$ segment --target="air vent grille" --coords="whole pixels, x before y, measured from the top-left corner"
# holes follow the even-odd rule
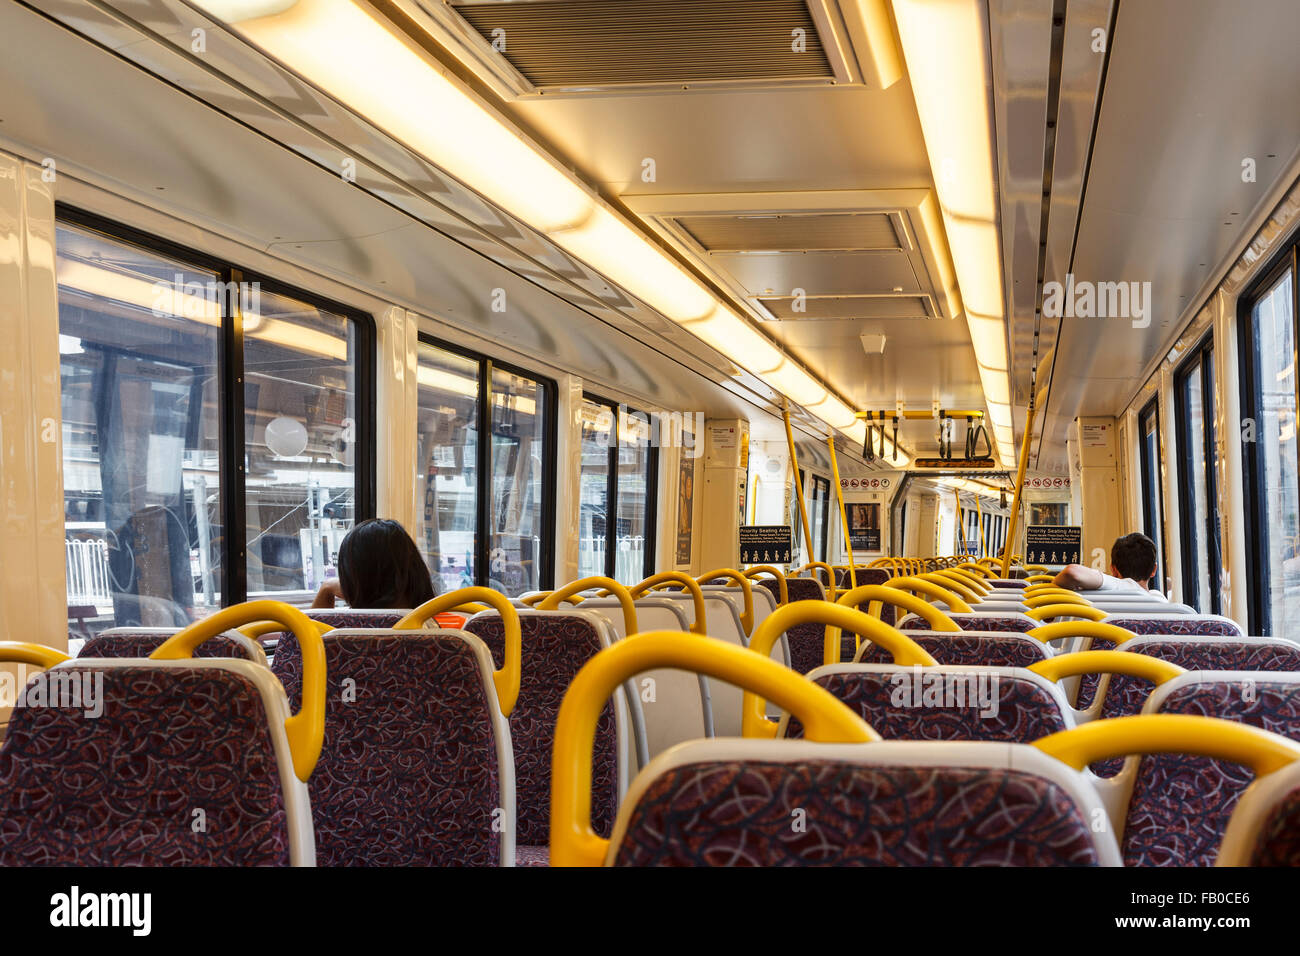
[[[803,311],[795,311],[796,300],[790,297],[760,297],[759,301],[772,315],[781,320],[863,320],[886,319],[925,319],[932,316],[927,297],[911,295],[810,296],[802,300]]]
[[[903,246],[891,217],[884,213],[842,214],[711,216],[678,217],[677,224],[708,252],[761,251],[899,250]]]
[[[524,0],[509,2],[461,0],[450,5],[482,36],[497,47],[521,75],[537,88],[584,89],[627,86],[794,79],[830,79],[834,76],[805,0],[662,0]],[[796,52],[796,38],[801,39],[805,49]]]

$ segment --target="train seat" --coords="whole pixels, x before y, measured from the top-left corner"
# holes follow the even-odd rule
[[[1216,861],[1216,866],[1300,867],[1300,767],[1292,766],[1254,782],[1240,798],[1228,822]]]
[[[1021,611],[993,613],[977,610],[972,613],[947,612],[949,618],[957,624],[961,629],[985,632],[1028,632],[1041,624]],[[896,625],[902,630],[925,630],[929,627],[924,619],[914,614],[908,614]]]
[[[940,665],[1026,667],[1045,659],[1053,653],[1051,648],[1038,639],[1020,633],[963,631],[957,632],[922,631],[909,629],[904,632],[929,653]],[[889,659],[888,651],[869,641],[864,641],[856,652],[855,663],[873,664],[886,663]]]
[[[1190,671],[1250,671],[1291,672],[1300,670],[1300,645],[1280,638],[1244,637],[1180,637],[1142,636],[1120,643],[1116,649],[1151,656],[1174,663]],[[1142,679],[1123,675],[1103,675],[1098,687],[1098,699],[1090,704],[1089,711],[1104,719],[1140,713],[1150,690]],[[1123,760],[1112,759],[1091,768],[1101,777],[1113,777],[1122,770]]]
[[[175,628],[151,628],[124,627],[106,629],[85,640],[74,655],[79,658],[146,658],[169,638],[179,631]],[[260,643],[234,631],[208,639],[194,650],[194,656],[198,658],[217,657],[243,658],[267,666],[267,658]]]
[[[595,612],[568,608],[552,611],[518,610],[522,634],[522,673],[518,700],[509,720],[515,767],[516,803],[516,865],[545,865],[551,790],[551,759],[557,716],[565,691],[583,664],[618,639],[605,617]],[[608,832],[630,779],[637,746],[630,707],[640,703],[635,687],[628,685],[612,695],[597,722],[594,764],[598,783],[592,794],[593,815],[598,827]],[[504,645],[503,620],[497,611],[484,611],[472,616],[464,629],[483,640],[499,667]],[[719,597],[716,602],[731,610],[730,603]]]
[[[1120,848],[1127,866],[1205,866],[1214,864],[1230,817],[1242,794],[1255,779],[1250,768],[1237,763],[1203,756],[1155,754],[1129,758],[1122,775],[1130,777],[1123,785],[1131,788]],[[1203,671],[1187,673],[1157,687],[1146,701],[1142,713],[1171,713],[1215,717],[1247,724],[1300,741],[1300,673]]]
[[[259,619],[269,612],[310,640],[319,639],[307,619],[290,607],[263,601],[225,609],[175,634],[148,658],[65,658],[47,648],[11,643],[0,644],[0,659],[49,668],[28,681],[27,694],[39,685],[51,694],[38,705],[20,699],[12,714],[0,754],[0,865],[179,866],[315,865],[312,813],[305,780],[311,776],[323,738],[323,677],[318,646],[310,657],[307,705],[292,716],[282,687],[265,665],[229,657],[192,658],[195,647],[243,623],[252,606]]]
[[[823,664],[823,650],[824,626],[814,623],[802,623],[791,628],[784,636],[789,652],[789,666],[798,673],[805,673]],[[827,601],[827,593],[822,582],[814,577],[792,577],[787,578],[788,602],[808,600]],[[779,595],[779,582],[768,578],[755,582],[770,594]]]

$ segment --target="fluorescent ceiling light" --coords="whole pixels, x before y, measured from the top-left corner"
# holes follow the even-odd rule
[[[214,18],[229,24],[262,17],[273,16],[283,13],[295,5],[299,0],[196,0],[197,4]]]
[[[987,32],[984,3],[979,0],[893,0],[893,7],[932,171],[987,403],[1009,405],[1009,391],[1004,302],[988,92],[990,84],[984,55]],[[1008,459],[1001,442],[998,450],[1005,463]]]

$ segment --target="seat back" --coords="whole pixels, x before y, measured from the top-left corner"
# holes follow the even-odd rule
[[[1005,613],[996,613],[980,612],[966,614],[955,612],[947,612],[949,618],[955,622],[961,629],[984,632],[1028,632],[1041,624],[1019,610]],[[927,630],[929,625],[923,618],[909,613],[898,625],[901,630]]]
[[[1153,754],[1130,759],[1124,770],[1134,776],[1121,845],[1126,866],[1205,866],[1214,864],[1231,815],[1254,776],[1251,769],[1238,763],[1201,756],[1174,754]],[[1155,688],[1143,707],[1143,713],[1170,713],[1222,718],[1243,723],[1300,741],[1300,673],[1202,671],[1186,673]]]
[[[1169,661],[1191,671],[1256,671],[1283,672],[1300,670],[1300,645],[1280,638],[1155,637],[1147,636],[1133,639],[1118,645],[1118,650],[1145,654]],[[1103,719],[1140,713],[1152,686],[1142,679],[1124,675],[1104,675],[1098,689],[1101,699],[1100,705],[1094,702],[1092,707]],[[1090,767],[1097,776],[1114,777],[1123,767],[1122,759],[1110,759]]]
[[[835,567],[836,577],[836,587],[838,591],[848,591],[854,586],[860,586],[872,584],[877,585],[883,584],[893,576],[889,570],[882,568],[870,568],[858,566],[851,577],[848,567]]]
[[[616,642],[616,634],[599,613],[577,609],[542,611],[520,609],[518,613],[522,630],[522,674],[518,699],[509,720],[514,759],[517,820],[516,839],[517,847],[544,847],[548,841],[551,781],[551,754],[560,703],[575,674],[593,655]],[[630,779],[635,744],[628,701],[636,692],[621,687],[603,710],[596,729],[593,769],[592,817],[598,832],[609,832],[620,799]],[[484,641],[497,667],[503,660],[504,635],[501,616],[493,610],[474,614],[464,629]]]
[[[803,623],[793,627],[784,635],[789,651],[789,666],[798,673],[804,674],[823,664],[825,627],[815,623]],[[804,600],[827,600],[827,593],[821,581],[812,577],[792,577],[787,577],[788,599],[791,603]],[[779,593],[777,581],[766,579],[756,582],[771,594]],[[850,634],[846,640],[853,641]]]
[[[327,686],[325,741],[309,787],[315,821],[318,865],[327,866],[514,865],[515,823],[514,765],[509,725],[501,710],[492,678],[493,663],[485,642],[461,630],[335,629],[324,634]],[[298,643],[291,633],[281,637],[273,667],[295,707],[301,691],[302,661]]]
[[[638,675],[634,682],[644,716],[648,756],[652,757],[671,746],[686,740],[712,736],[714,732],[708,678],[690,672],[673,669],[658,669]],[[638,624],[641,630],[689,631],[693,614],[692,603],[656,596],[640,598],[635,601]],[[623,611],[618,601],[612,598],[595,598],[582,602],[583,610],[595,612],[605,618],[619,639],[626,637]]]
[[[707,588],[703,593],[707,632],[709,637],[740,647],[748,647],[748,637],[744,632],[737,605],[725,596]],[[741,736],[741,706],[743,690],[722,680],[708,679],[708,684],[714,732],[717,736]],[[691,595],[676,591],[664,591],[655,593],[680,603],[691,621],[695,618]],[[771,657],[785,664],[783,649],[774,648]],[[768,579],[754,582],[766,586]],[[775,588],[777,582],[770,581]],[[800,579],[789,578],[790,582]]]
[[[231,658],[172,660],[77,658],[32,677],[12,714],[0,755],[0,866],[194,866],[313,865],[314,858],[312,820],[306,785],[296,777],[284,727],[288,712],[283,691],[265,666]]]
[[[973,866],[1119,865],[1119,856],[1110,833],[1095,833],[1089,822],[1105,814],[1099,798],[1081,775],[1030,746],[1000,743],[883,741],[866,745],[799,741],[720,740],[690,742],[658,757],[635,781],[620,812],[607,859],[611,865],[764,866],[920,865]]]
[[[954,632],[922,631],[910,629],[905,633],[928,652],[940,665],[1019,667],[1027,667],[1050,656],[1052,652],[1044,643],[1026,634],[970,631]],[[871,642],[864,642],[858,650],[855,662],[875,664],[887,663],[891,660],[888,652]]]
[[[1069,705],[1057,684],[1023,668],[978,666],[899,667],[891,664],[841,664],[824,666],[806,676],[841,700],[886,740],[982,740],[1027,743],[1073,726]],[[797,739],[804,735],[798,719],[785,716],[778,735]]]
[[[1241,797],[1228,823],[1216,862],[1217,866],[1300,867],[1300,766],[1283,769],[1255,782]]]
[[[177,628],[147,628],[124,627],[107,629],[85,640],[75,656],[79,658],[146,658],[177,632]],[[221,657],[246,659],[266,667],[267,659],[259,642],[233,631],[227,634],[209,639],[195,649],[194,656],[202,658]]]

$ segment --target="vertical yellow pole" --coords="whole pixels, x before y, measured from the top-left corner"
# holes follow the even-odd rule
[[[1032,401],[1027,409],[1023,439],[1014,491],[1013,503],[1009,521],[1007,537],[1002,560],[1002,577],[1007,577],[1009,573],[1018,518],[1020,513],[1021,493],[1026,472],[1035,412],[1035,407]]]
[[[832,467],[834,486],[836,490],[842,522],[842,530],[849,559],[850,577],[850,589],[856,588],[856,569],[843,494],[838,468],[837,457],[833,435],[828,433],[828,444]]]
[[[960,553],[964,555],[966,543],[964,534],[963,511],[960,501],[960,490],[955,487],[954,492],[956,507],[956,513],[959,545],[961,549]]]
[[[803,495],[802,484],[799,473],[796,448],[787,405],[783,410],[783,415],[787,438],[796,495],[802,524],[803,538],[810,561],[815,560],[809,522]]]

